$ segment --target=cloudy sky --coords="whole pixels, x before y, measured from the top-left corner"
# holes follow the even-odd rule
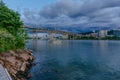
[[[112,28],[120,27],[120,0],[3,0],[6,4],[6,5],[12,9],[19,11],[21,15],[21,18],[25,23],[29,24],[27,23],[38,25],[46,26],[50,25],[60,27],[66,28],[71,27],[76,28],[99,27],[114,27]]]

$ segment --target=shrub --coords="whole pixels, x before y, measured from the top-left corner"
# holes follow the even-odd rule
[[[23,27],[23,22],[21,21],[19,13],[12,10],[7,7],[3,2],[4,1],[0,1],[0,52],[9,50],[13,49],[12,50],[14,49],[23,48],[25,47],[25,39],[27,34],[26,33]]]
[[[15,42],[15,37],[9,33],[5,30],[0,30],[0,52],[5,51],[12,49],[15,49],[15,45],[14,47],[15,43],[14,40]]]

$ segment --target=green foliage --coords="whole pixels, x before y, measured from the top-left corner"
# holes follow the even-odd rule
[[[4,5],[2,1],[0,4],[0,28],[6,28],[4,29],[9,30],[7,31],[14,35],[17,35],[17,31],[20,30],[18,29],[22,27],[23,23],[20,19],[20,14],[19,16],[18,12],[15,12],[7,7],[7,6]]]
[[[24,29],[23,28],[23,23],[20,19],[20,17],[19,13],[12,10],[7,7],[3,2],[4,1],[0,1],[0,52],[12,49],[24,48],[25,46],[25,39],[27,35]]]
[[[11,49],[16,49],[13,47],[16,47],[12,45],[15,45],[15,41],[14,43],[15,37],[13,35],[9,34],[6,30],[2,29],[0,29],[0,52],[5,51]]]

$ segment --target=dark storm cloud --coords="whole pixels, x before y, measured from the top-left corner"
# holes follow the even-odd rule
[[[38,12],[32,11],[24,11],[24,21],[27,23],[34,23],[36,22],[40,24],[50,24],[55,26],[56,25],[60,27],[68,26],[69,27],[73,26],[76,27],[83,27],[100,26],[106,26],[115,27],[119,27],[120,23],[119,24],[120,18],[120,0],[58,0],[58,1],[52,4],[48,5],[44,7],[43,8],[43,9]]]

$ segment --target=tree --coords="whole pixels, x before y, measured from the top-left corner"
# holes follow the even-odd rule
[[[25,46],[25,41],[26,33],[23,27],[23,23],[20,18],[20,14],[19,13],[12,10],[8,8],[2,0],[0,2],[0,32],[1,32],[0,34],[2,37],[0,37],[0,41],[3,43],[0,43],[2,45],[6,44],[6,45],[2,47],[1,45],[0,47],[1,47],[0,49],[2,49],[1,52],[4,48],[5,50],[3,51],[7,50],[12,49],[24,48]],[[3,37],[4,35],[5,34],[5,35],[11,35],[12,37],[9,36]],[[2,33],[3,33],[5,33],[3,35]],[[11,42],[13,43],[8,43]],[[12,39],[13,38],[15,39]]]
[[[16,36],[18,34],[16,33],[20,33],[18,31],[21,27],[22,29],[23,23],[20,19],[20,17],[19,13],[14,11],[10,9],[6,6],[5,5],[2,0],[1,2],[0,0],[0,27],[2,28],[6,28],[4,29],[9,30],[7,31],[11,33],[11,34]]]

